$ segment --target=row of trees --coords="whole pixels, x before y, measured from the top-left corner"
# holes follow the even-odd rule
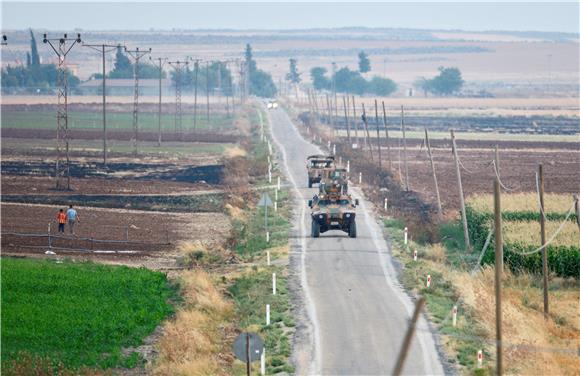
[[[331,76],[327,78],[327,69],[323,67],[313,67],[310,72],[314,88],[318,90],[330,90],[334,89],[338,92],[358,94],[361,95],[367,93],[383,96],[388,96],[397,90],[397,86],[391,79],[375,76],[368,80],[363,77],[360,72],[351,70],[347,66],[338,70]]]
[[[56,65],[52,64],[41,64],[36,40],[31,29],[30,31],[31,40],[30,43],[30,51],[26,55],[26,65],[8,66],[1,71],[2,86],[3,90],[12,91],[18,89],[27,92],[44,92],[48,90],[52,87],[56,86],[58,78],[58,69]],[[67,75],[69,87],[75,88],[81,81],[68,70]]]

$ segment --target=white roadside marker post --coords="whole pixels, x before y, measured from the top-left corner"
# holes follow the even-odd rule
[[[333,150],[332,154],[335,155],[336,155],[336,144],[333,144]]]
[[[274,204],[274,211],[277,212],[278,208],[277,201],[275,201]]]
[[[271,262],[270,255],[270,251],[267,251],[267,266],[270,266]]]
[[[273,295],[276,295],[276,273],[272,273],[272,285]]]
[[[266,240],[268,244],[270,241],[270,233],[268,230],[266,233]]]
[[[266,325],[270,325],[270,304],[266,304]]]
[[[362,184],[362,172],[360,172],[359,175],[358,183],[361,184]]]
[[[417,258],[418,254],[417,250],[414,250],[413,253],[413,260],[416,261],[417,261]]]
[[[427,279],[426,287],[429,288],[431,284],[431,278],[430,274],[428,274]]]
[[[482,350],[479,350],[477,354],[477,368],[480,369],[482,368],[483,362],[483,354]]]
[[[339,156],[339,165],[342,165],[342,156]]]
[[[350,172],[350,162],[348,159],[346,169],[349,174]]]
[[[456,327],[457,323],[457,315],[458,309],[456,305],[453,308],[452,315],[452,319],[453,327]]]
[[[280,190],[281,188],[281,180],[279,175],[277,178],[277,190]]]
[[[327,141],[327,148],[330,149],[331,143],[330,141]]]
[[[260,362],[260,372],[262,376],[264,376],[265,375],[266,365],[265,346],[262,351]]]
[[[404,229],[404,245],[407,245],[408,243],[408,229],[406,226]]]
[[[275,201],[279,200],[278,199],[278,190],[279,188],[275,190]]]
[[[384,210],[387,210],[388,208],[388,198],[384,198]]]

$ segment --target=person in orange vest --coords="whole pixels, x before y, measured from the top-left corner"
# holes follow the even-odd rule
[[[57,214],[58,228],[58,232],[60,233],[64,233],[65,231],[65,225],[67,221],[67,216],[63,209],[60,209],[59,213]]]

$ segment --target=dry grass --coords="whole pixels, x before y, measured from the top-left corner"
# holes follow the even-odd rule
[[[236,146],[225,149],[227,150],[225,154],[227,158],[241,157],[245,157],[247,154],[246,150],[243,149],[237,146]]]
[[[577,373],[580,368],[580,358],[574,355],[580,342],[580,333],[578,329],[578,304],[579,294],[576,288],[551,292],[552,315],[556,315],[545,321],[543,317],[541,290],[532,286],[533,277],[528,275],[516,276],[506,273],[502,292],[503,302],[503,336],[505,340],[504,363],[507,367],[507,373],[512,374],[572,375]],[[488,340],[493,340],[495,333],[495,316],[494,271],[493,267],[486,267],[481,274],[474,277],[464,272],[458,272],[451,275],[453,283],[463,299],[464,303],[472,309]],[[493,345],[485,345],[491,354],[495,351]],[[570,318],[565,320],[560,317]]]
[[[231,303],[225,299],[221,291],[217,289],[208,273],[198,270],[183,272],[179,278],[182,288],[182,294],[185,300],[185,307],[178,312],[175,318],[165,324],[163,337],[159,344],[159,356],[153,370],[155,375],[205,375],[228,374],[230,365],[233,360],[229,354],[229,349],[226,345],[227,332],[232,330],[230,326],[234,315],[233,307]]]
[[[540,228],[539,222],[533,221],[505,221],[503,224],[503,231],[506,242],[511,243],[518,243],[526,245],[541,245]],[[561,231],[551,244],[557,246],[575,246],[580,245],[580,231],[575,222],[567,221]],[[546,221],[546,233],[549,239],[556,231],[561,223],[560,221]]]
[[[445,255],[446,251],[444,247],[439,243],[435,244],[428,245],[425,249],[425,258],[426,258],[439,264],[444,264],[445,259],[446,259]]]
[[[516,193],[512,194],[502,194],[501,205],[502,203],[502,211],[530,211],[534,212],[539,211],[538,197],[536,193]],[[544,196],[545,213],[554,212],[565,213],[570,209],[573,199],[572,195],[566,194],[559,194],[549,193]],[[482,194],[478,194],[467,197],[467,203],[472,206],[475,210],[482,212],[493,212],[494,205],[493,200],[493,195]]]

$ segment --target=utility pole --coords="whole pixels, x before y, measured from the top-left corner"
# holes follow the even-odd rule
[[[544,184],[543,165],[539,163],[538,170],[539,187],[540,211],[540,222],[541,240],[541,244],[544,248],[542,250],[542,260],[543,282],[544,313],[544,318],[548,320],[549,314],[549,306],[548,283],[548,260],[547,256],[548,252],[546,245],[546,225],[545,223],[546,219],[544,215],[545,211],[544,198]]]
[[[426,127],[424,128],[425,134],[425,142],[431,167],[433,177],[437,200],[438,208],[439,219],[441,220],[443,217],[442,207],[439,190],[435,167],[432,154],[430,144],[427,128]]]
[[[464,234],[465,245],[468,251],[471,251],[471,246],[470,244],[468,227],[466,215],[464,195],[462,186],[461,175],[459,164],[457,149],[454,132],[452,128],[450,131],[452,142],[452,150],[454,157],[458,182],[458,187],[460,199],[461,210],[463,226]]]
[[[197,127],[197,109],[198,87],[199,65],[199,60],[194,60],[194,108],[193,125],[194,131]]]
[[[384,101],[382,101],[383,119],[383,123],[385,131],[386,140],[387,148],[387,153],[389,166],[389,170],[393,169],[392,168],[391,154],[390,145],[389,135],[387,125],[387,119],[386,114],[385,105]]]
[[[378,110],[378,103],[376,98],[374,102],[375,106],[375,119],[377,138],[378,158],[379,164],[379,168],[383,167],[382,166],[381,148],[380,135],[379,125]]]
[[[501,285],[503,270],[503,245],[502,228],[500,186],[499,180],[497,177],[494,181],[494,221],[495,243],[495,288],[496,310],[496,375],[501,376],[503,373],[503,357],[502,350],[503,346],[502,341],[502,310]]]
[[[207,106],[206,108],[207,124],[209,130],[210,120],[210,95],[209,90],[210,92],[209,75],[209,61],[206,61],[206,104]]]
[[[70,137],[68,129],[68,85],[66,65],[66,56],[76,43],[81,43],[81,37],[78,33],[76,38],[68,38],[66,33],[62,38],[47,38],[47,34],[43,34],[43,43],[49,44],[58,57],[58,66],[57,81],[58,91],[57,96],[58,100],[57,115],[57,138],[56,149],[57,155],[55,172],[56,190],[70,190],[70,165],[69,142]],[[57,49],[52,42],[58,42]],[[62,152],[64,147],[64,161],[62,161],[63,157]],[[70,45],[66,46],[69,41]]]
[[[349,118],[348,109],[348,105],[347,100],[348,102],[348,95],[347,97],[343,96],[344,113],[346,125],[347,132],[347,136],[349,147],[350,149],[352,146],[350,131]]]
[[[133,152],[134,156],[137,156],[138,130],[138,111],[139,89],[139,63],[140,59],[146,55],[151,53],[151,48],[148,50],[140,50],[138,47],[134,50],[128,50],[125,46],[125,52],[135,60],[135,64],[133,65],[134,85],[134,92],[133,115],[133,137],[132,141],[133,145]]]
[[[111,52],[119,47],[119,45],[97,44],[83,44],[84,47],[88,47],[100,53],[102,58],[102,108],[103,130],[103,164],[106,168],[107,162],[107,138],[106,115],[106,67],[105,56],[107,52]]]
[[[410,190],[409,183],[408,165],[407,162],[407,151],[406,136],[406,132],[404,118],[404,108],[405,107],[401,106],[401,125],[403,137],[403,160],[405,172],[405,190],[408,191]]]
[[[357,147],[360,147],[360,140],[358,132],[358,121],[356,113],[355,97],[353,94],[352,99],[353,116],[354,124],[355,136],[357,143]]]
[[[425,303],[425,297],[420,297],[416,303],[414,312],[409,324],[409,326],[406,332],[400,352],[397,358],[396,364],[392,374],[398,376],[402,374],[403,367],[409,350],[414,333],[416,329],[416,325],[419,318],[420,313],[423,308]]]
[[[337,118],[338,117],[337,104],[337,100],[336,81],[335,77],[336,71],[336,62],[332,62],[332,67],[333,75],[332,86],[334,102],[334,114],[333,119]],[[334,126],[334,122],[333,120],[333,124]]]
[[[365,141],[367,138],[368,140],[368,144],[370,152],[371,160],[374,160],[373,155],[373,151],[372,144],[370,141],[370,134],[368,128],[368,122],[364,104],[364,101],[362,104],[362,112],[363,110],[362,119],[364,124],[366,135]]]
[[[190,63],[187,61],[168,61],[168,63],[175,71],[175,132],[179,139],[181,138],[183,130],[182,127],[182,108],[181,104],[182,92],[182,72],[183,66],[186,66]]]
[[[167,59],[168,58],[164,58],[159,57],[154,59],[158,61],[159,78],[158,76],[159,83],[158,92],[158,147],[162,146],[161,145],[162,139],[162,124],[161,126],[162,120],[162,86],[163,70],[163,66]]]

